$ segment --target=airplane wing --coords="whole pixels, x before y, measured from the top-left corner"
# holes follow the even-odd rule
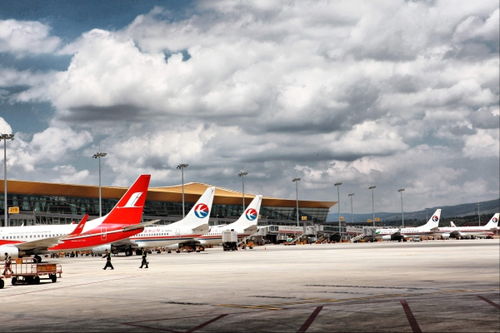
[[[130,225],[127,226],[122,229],[122,231],[129,231],[138,229],[143,228],[150,225],[154,224],[160,221],[160,219],[156,219],[158,220],[154,220],[138,224]]]
[[[63,235],[61,236],[41,239],[28,242],[19,243],[17,244],[12,244],[15,246],[20,250],[26,251],[36,249],[42,249],[50,247],[58,243],[59,240],[67,236]]]
[[[208,224],[203,224],[197,227],[192,229],[193,234],[203,234],[208,233],[209,229],[209,228]]]
[[[258,231],[258,227],[255,225],[249,227],[245,229],[244,230],[244,234],[253,234],[257,232]]]

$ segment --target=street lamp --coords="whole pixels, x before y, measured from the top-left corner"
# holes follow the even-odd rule
[[[480,217],[480,204],[478,201],[477,205],[477,209],[478,221],[478,226],[482,225],[481,224]]]
[[[350,197],[351,215],[351,224],[353,221],[353,199],[354,193],[350,193],[349,192],[348,197]]]
[[[181,179],[182,197],[182,215],[184,219],[185,213],[185,208],[184,187],[184,175],[183,170],[189,166],[189,164],[183,163],[182,163],[178,165],[177,166],[176,168],[181,170]]]
[[[375,225],[374,208],[374,189],[377,187],[375,186],[370,186],[367,188],[371,190],[372,198],[372,221],[374,227]]]
[[[398,188],[398,192],[400,192],[401,196],[401,212],[402,224],[402,228],[404,228],[404,214],[403,197],[403,193],[405,190],[404,188],[400,188],[399,190]]]
[[[295,182],[296,186],[296,219],[297,227],[299,227],[299,212],[298,195],[298,182],[302,179],[297,177],[297,178],[292,179],[292,182]],[[305,225],[304,227],[304,235],[305,233]]]
[[[338,199],[337,203],[338,209],[338,219],[339,235],[341,239],[341,227],[340,210],[340,187],[343,183],[342,182],[339,182],[334,184],[334,185],[337,189]]]
[[[99,181],[99,215],[101,218],[102,214],[102,200],[101,181],[101,158],[105,157],[108,154],[104,152],[98,152],[92,156],[94,159],[98,159],[98,163]]]
[[[14,134],[0,134],[0,139],[4,141],[4,226],[8,226],[8,217],[7,196],[7,166],[6,147],[6,141],[9,140],[13,140],[14,138]]]
[[[247,174],[248,176],[248,171],[244,170],[243,170],[239,172],[238,175],[241,178],[242,182],[242,196],[243,212],[245,211],[245,199],[244,182],[244,178]]]

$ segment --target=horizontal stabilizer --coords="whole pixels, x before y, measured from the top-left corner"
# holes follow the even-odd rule
[[[122,231],[129,231],[143,228],[149,226],[158,222],[162,220],[158,219],[155,219],[157,220],[148,221],[143,223],[133,225],[129,225],[123,228]]]
[[[208,232],[209,230],[209,226],[208,224],[204,224],[192,229],[193,234],[204,234]]]

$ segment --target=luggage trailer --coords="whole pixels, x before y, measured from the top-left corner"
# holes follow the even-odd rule
[[[11,264],[12,273],[4,276],[6,278],[11,277],[11,281],[12,285],[23,283],[28,284],[39,284],[42,279],[48,279],[55,283],[58,277],[60,278],[62,274],[62,267],[60,264],[50,263],[36,263],[31,261],[20,259],[16,259],[15,263]]]

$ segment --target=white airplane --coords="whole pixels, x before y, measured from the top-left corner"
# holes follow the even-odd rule
[[[495,213],[486,225],[482,226],[470,226],[458,227],[452,222],[450,222],[450,227],[443,227],[438,229],[438,233],[444,238],[455,238],[459,239],[463,238],[486,237],[492,237],[496,232],[498,228],[499,217],[500,215],[499,213]]]
[[[4,258],[6,254],[14,258],[35,254],[41,254],[53,251],[70,251],[91,248],[132,236],[142,231],[145,226],[159,221],[153,221],[141,224],[142,215],[150,179],[150,175],[141,175],[126,192],[111,211],[104,216],[87,222],[88,215],[84,217],[77,226],[73,224],[61,225],[42,225],[0,228],[0,259]]]
[[[222,243],[222,232],[228,230],[237,232],[238,240],[251,235],[258,231],[257,226],[260,210],[262,199],[262,195],[257,195],[252,201],[248,207],[243,213],[238,220],[230,224],[213,226],[210,229],[208,233],[196,238],[202,246],[207,245],[216,245]]]
[[[380,239],[387,240],[396,240],[400,241],[407,237],[419,236],[426,235],[433,235],[438,228],[441,214],[441,209],[437,209],[427,223],[421,226],[416,227],[404,228],[388,228],[376,229],[375,233],[375,237]]]
[[[167,247],[181,243],[191,241],[207,232],[209,228],[208,224],[215,191],[215,187],[208,187],[193,207],[185,217],[179,221],[166,225],[162,225],[151,227],[147,227],[140,233],[133,236],[128,239],[103,246],[96,247],[92,250],[96,252],[101,252],[107,249],[114,253],[124,251],[130,255],[133,249],[149,249],[154,248]]]

